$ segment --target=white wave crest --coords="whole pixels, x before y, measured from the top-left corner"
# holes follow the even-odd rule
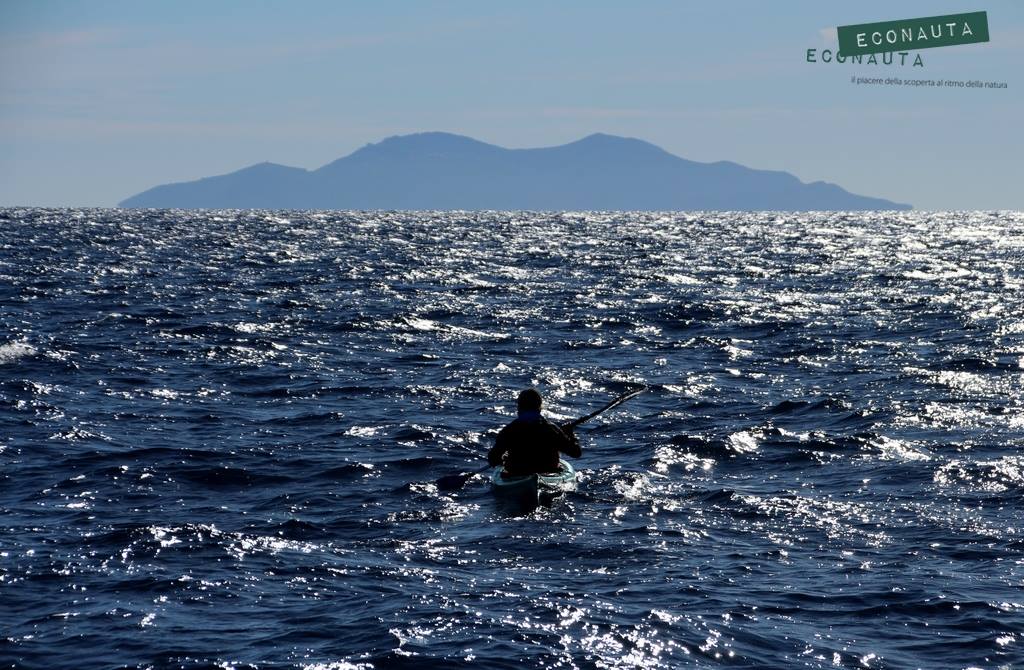
[[[15,362],[23,358],[33,356],[37,354],[37,349],[26,342],[21,341],[17,341],[0,345],[0,365],[11,363]]]

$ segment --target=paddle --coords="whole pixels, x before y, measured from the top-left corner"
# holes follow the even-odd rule
[[[572,429],[589,420],[617,406],[647,390],[646,386],[641,388],[621,395],[595,411],[570,423],[563,426]]]
[[[615,407],[647,390],[646,386],[636,390],[628,392],[619,396],[600,408],[585,416],[563,425],[564,428],[574,429],[581,424]],[[461,489],[470,478],[492,467],[488,464],[476,470],[452,475],[448,475],[437,480],[436,484],[438,489],[447,491]]]
[[[448,491],[461,489],[472,476],[490,469],[492,467],[488,464],[478,469],[470,472],[465,472],[453,475],[448,475],[437,480],[436,485],[439,490]]]

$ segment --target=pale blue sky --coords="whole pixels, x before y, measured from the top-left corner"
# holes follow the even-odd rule
[[[429,130],[450,131],[508,147],[547,146],[599,132],[639,137],[694,161],[730,160],[756,168],[788,170],[805,181],[829,180],[853,192],[911,203],[922,209],[1024,209],[1024,3],[1016,1],[904,2],[558,2],[64,2],[0,0],[0,205],[108,205],[157,184],[225,173],[263,160],[312,169],[386,136]],[[924,68],[805,63],[806,49],[833,47],[835,25],[987,10],[992,40],[989,44],[923,50]],[[852,85],[850,76],[1006,81],[1008,89],[935,89]]]

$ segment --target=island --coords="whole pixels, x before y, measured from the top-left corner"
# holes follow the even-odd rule
[[[413,210],[650,211],[712,210],[723,211],[804,211],[907,210],[912,205],[850,193],[839,186],[821,181],[805,183],[787,172],[754,169],[729,161],[706,163],[684,159],[643,140],[596,133],[565,145],[526,149],[508,149],[450,133],[428,132],[386,138],[312,171],[265,162],[227,174],[188,182],[160,185],[123,200],[118,206],[128,208]]]

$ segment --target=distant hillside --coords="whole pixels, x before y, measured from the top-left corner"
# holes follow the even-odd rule
[[[312,171],[264,162],[226,175],[155,187],[120,202],[120,207],[199,208],[487,210],[882,210],[911,209],[910,205],[850,193],[836,185],[819,181],[806,184],[786,172],[757,170],[730,162],[701,163],[683,159],[641,140],[598,134],[561,146],[531,149],[507,149],[458,135],[436,132],[390,137]]]

